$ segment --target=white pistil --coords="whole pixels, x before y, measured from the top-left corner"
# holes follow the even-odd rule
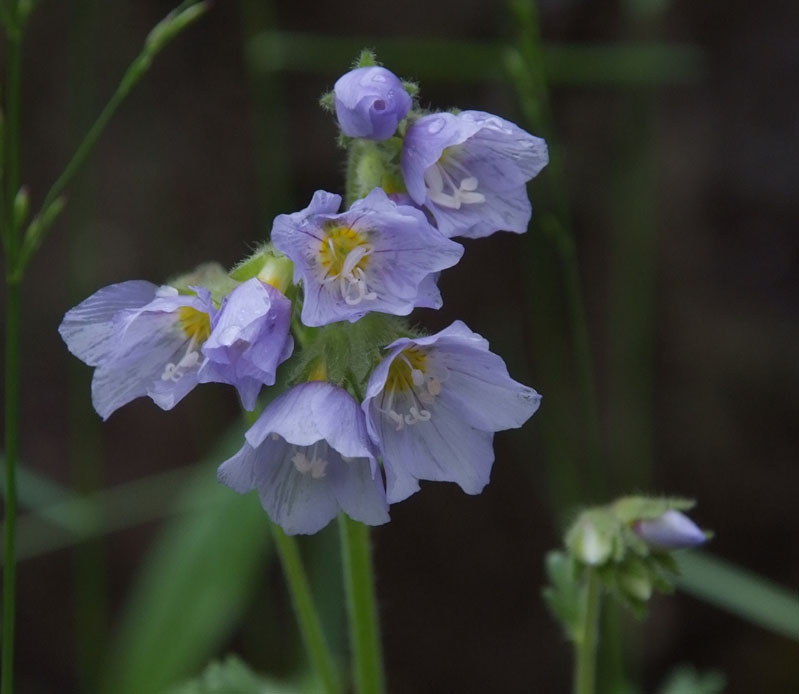
[[[479,184],[478,179],[472,175],[461,165],[453,161],[454,166],[466,175],[457,184],[445,167],[438,163],[428,168],[424,175],[424,179],[428,189],[428,195],[431,201],[445,207],[458,210],[464,204],[485,203],[485,195],[477,191]],[[444,192],[446,187],[451,193]]]
[[[326,276],[322,279],[322,284],[329,284],[339,280],[339,287],[343,299],[349,305],[356,305],[365,300],[373,300],[377,298],[377,294],[373,291],[369,291],[364,270],[358,266],[362,259],[371,254],[372,248],[368,243],[352,249],[344,259],[340,273]],[[332,239],[328,237],[328,244],[335,257],[335,251]]]

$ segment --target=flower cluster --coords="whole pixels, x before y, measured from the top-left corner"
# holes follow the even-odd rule
[[[231,271],[207,265],[162,287],[143,281],[126,282],[101,289],[66,314],[59,330],[71,352],[94,368],[92,403],[103,419],[134,398],[146,395],[165,410],[175,406],[197,383],[220,382],[236,387],[243,407],[254,411],[262,386],[274,386],[280,368],[289,387],[270,401],[247,432],[242,449],[219,467],[219,480],[239,493],[257,489],[265,511],[289,533],[314,533],[341,512],[372,526],[389,520],[389,506],[417,492],[420,480],[455,482],[468,494],[478,494],[490,480],[494,432],[519,427],[538,410],[540,395],[511,378],[501,358],[489,350],[488,342],[459,321],[433,335],[422,335],[401,318],[417,307],[440,308],[443,301],[437,285],[440,272],[457,264],[465,250],[452,237],[482,237],[501,230],[525,232],[532,212],[525,185],[548,163],[546,143],[504,119],[479,111],[429,113],[418,106],[415,85],[402,81],[365,54],[360,65],[340,78],[323,102],[335,113],[349,157],[348,206],[342,210],[342,196],[317,190],[306,209],[275,218],[270,241]]]

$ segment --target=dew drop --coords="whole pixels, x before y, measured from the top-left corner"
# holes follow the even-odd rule
[[[438,117],[428,122],[427,129],[428,133],[435,135],[441,131],[445,127],[445,122],[443,118]]]

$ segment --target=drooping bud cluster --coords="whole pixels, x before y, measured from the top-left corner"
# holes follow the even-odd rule
[[[705,542],[709,537],[683,512],[693,507],[695,502],[686,499],[631,496],[621,498],[608,505],[588,509],[580,514],[567,532],[565,539],[567,554],[551,553],[548,569],[553,583],[558,584],[546,594],[549,603],[557,615],[560,604],[569,602],[558,591],[567,592],[569,581],[579,579],[579,575],[587,569],[596,571],[606,589],[624,604],[640,615],[654,590],[669,592],[672,588],[672,580],[677,568],[670,551],[694,547]],[[564,622],[564,614],[559,615]]]
[[[501,358],[489,351],[488,342],[458,320],[435,335],[421,335],[401,319],[417,307],[440,308],[443,302],[436,283],[441,272],[457,264],[465,250],[452,237],[483,237],[500,230],[525,232],[532,212],[525,185],[547,164],[547,144],[507,120],[479,111],[429,113],[417,107],[416,90],[364,54],[360,65],[340,78],[324,102],[335,112],[349,156],[346,210],[339,195],[317,190],[306,209],[275,218],[270,242],[229,272],[209,265],[160,287],[140,280],[104,287],[66,314],[59,330],[71,352],[95,368],[92,389],[93,404],[103,418],[136,397],[147,396],[165,410],[175,406],[197,383],[220,382],[235,386],[244,409],[255,410],[262,386],[274,386],[279,368],[288,374],[289,388],[271,401],[248,432],[242,450],[221,465],[218,479],[240,493],[256,489],[269,516],[289,533],[316,533],[341,511],[357,520],[374,525],[388,521],[389,506],[415,493],[421,480],[456,482],[468,494],[478,494],[490,480],[494,432],[521,426],[539,408],[540,395],[511,378]]]

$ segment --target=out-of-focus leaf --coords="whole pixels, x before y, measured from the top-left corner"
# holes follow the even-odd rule
[[[198,678],[178,687],[169,689],[165,694],[303,694],[309,691],[307,684],[280,682],[254,674],[246,664],[234,656],[228,656],[223,662],[212,662]]]
[[[722,694],[725,684],[725,678],[721,673],[714,671],[699,673],[690,665],[681,665],[674,670],[659,691],[659,694]]]
[[[681,575],[676,582],[680,589],[696,597],[739,616],[774,632],[799,641],[799,596],[767,579],[718,558],[699,552],[690,552],[679,556],[678,562]]]
[[[214,466],[201,465],[194,480],[176,502],[192,511],[171,520],[160,536],[145,563],[127,606],[122,625],[104,680],[104,691],[110,694],[139,694],[162,691],[198,669],[231,631],[249,600],[255,579],[267,556],[269,530],[266,517],[255,495],[240,496],[217,482]],[[211,457],[214,463],[221,462],[237,448],[242,440],[241,431],[235,431]]]
[[[543,591],[543,598],[553,614],[560,622],[568,638],[576,642],[581,625],[581,587],[576,575],[577,570],[573,558],[560,551],[551,551],[546,556],[546,571],[550,583]]]

